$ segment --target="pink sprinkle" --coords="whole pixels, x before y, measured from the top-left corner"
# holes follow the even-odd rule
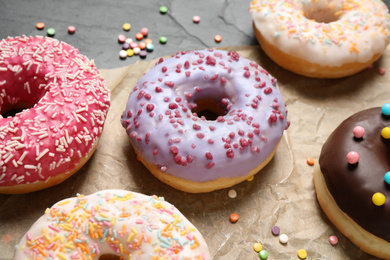
[[[207,169],[211,169],[215,164],[214,162],[209,162],[206,167]]]
[[[359,154],[357,152],[353,151],[352,151],[348,153],[346,157],[349,164],[354,164],[358,163],[359,159]]]
[[[213,158],[212,154],[209,152],[208,151],[205,155],[205,156],[208,160],[212,160]]]
[[[199,23],[200,21],[200,16],[193,16],[193,22],[195,23]]]
[[[121,34],[122,35],[118,35],[118,42],[121,43],[125,42],[126,38],[126,36]]]
[[[147,36],[148,34],[148,28],[142,28],[140,31],[143,36]]]
[[[363,137],[365,133],[365,129],[364,128],[360,126],[355,126],[357,127],[354,127],[353,131],[353,135],[357,138],[361,138]]]
[[[76,29],[76,27],[74,26],[68,26],[68,33],[71,34],[75,33]]]
[[[329,241],[331,245],[337,245],[338,244],[338,240],[337,236],[332,235],[332,236],[329,237]]]
[[[382,67],[379,67],[378,70],[378,74],[383,75],[386,73],[386,68]]]

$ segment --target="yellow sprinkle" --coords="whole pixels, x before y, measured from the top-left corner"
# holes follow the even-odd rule
[[[99,212],[99,215],[104,218],[109,218],[105,213],[101,212]]]
[[[119,244],[120,252],[123,253],[123,244],[121,243]]]
[[[247,179],[247,181],[252,181],[254,178],[253,174],[252,176]]]
[[[111,225],[114,225],[116,221],[116,216],[113,216],[111,220]]]
[[[73,220],[76,216],[77,215],[73,214],[68,218],[67,223],[69,223],[73,221]]]
[[[262,249],[263,248],[261,243],[256,243],[253,245],[253,249],[257,252],[260,252]]]
[[[307,257],[307,253],[304,249],[300,249],[298,252],[298,257],[301,259],[305,259]]]
[[[136,234],[133,233],[129,234],[129,235],[126,242],[129,243],[131,242],[135,235]]]
[[[138,234],[137,230],[133,227],[131,229],[136,236]]]
[[[66,248],[71,249],[75,249],[75,247],[73,243],[74,242],[70,242],[68,243],[67,243],[63,246]]]
[[[58,203],[57,205],[60,206],[67,204],[71,201],[69,200],[65,200],[63,201]]]
[[[63,260],[66,260],[67,259],[63,254],[59,253],[57,253],[56,256],[57,256]]]

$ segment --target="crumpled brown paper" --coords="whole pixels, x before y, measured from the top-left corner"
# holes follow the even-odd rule
[[[33,223],[44,213],[45,209],[62,199],[75,196],[77,193],[90,194],[103,189],[124,189],[150,195],[155,194],[163,197],[178,208],[200,231],[207,241],[213,259],[259,259],[258,254],[252,249],[255,243],[260,242],[267,251],[270,259],[298,259],[297,253],[299,249],[305,249],[308,254],[307,259],[375,259],[357,248],[332,225],[322,211],[317,201],[313,181],[313,167],[306,164],[308,155],[318,160],[322,144],[337,125],[348,116],[362,109],[381,105],[390,101],[390,73],[381,76],[377,71],[379,67],[389,68],[389,50],[372,68],[350,77],[330,80],[306,78],[284,70],[269,59],[260,48],[254,47],[230,47],[225,49],[239,52],[242,56],[254,60],[266,69],[276,78],[289,111],[288,115],[291,125],[284,135],[273,160],[250,181],[246,181],[233,187],[237,192],[237,198],[228,198],[228,189],[202,194],[189,194],[174,189],[158,181],[137,159],[126,134],[120,123],[120,117],[124,109],[130,91],[141,76],[154,66],[156,61],[140,61],[127,67],[109,70],[100,70],[112,91],[112,103],[98,148],[90,160],[80,171],[60,185],[45,190],[23,195],[0,195],[0,259],[12,259],[14,246]],[[287,234],[289,238],[287,245],[279,243],[279,238],[271,234],[271,228],[275,225],[279,226],[282,233]],[[330,235],[337,235],[340,243],[333,247],[328,241]],[[232,212],[238,213],[240,217],[237,223],[231,223],[228,218]]]

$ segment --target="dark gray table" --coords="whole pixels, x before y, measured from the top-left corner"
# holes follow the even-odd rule
[[[22,0],[0,0],[0,38],[23,35],[46,35],[46,29],[51,27],[56,30],[55,38],[68,43],[79,49],[81,53],[94,60],[98,68],[103,68],[107,69],[126,66],[140,60],[139,56],[123,59],[118,58],[121,47],[117,40],[119,34],[135,39],[135,35],[144,27],[149,29],[148,38],[152,39],[155,47],[154,51],[148,53],[147,60],[176,53],[177,51],[202,49],[212,47],[217,47],[241,45],[258,45],[253,33],[252,22],[248,10],[251,0],[193,0],[189,1],[181,0],[147,0],[143,1],[127,0]],[[77,30],[75,34],[68,34],[67,29],[69,25],[75,26]],[[36,30],[36,22],[44,22],[46,27],[42,30]],[[122,29],[123,23],[131,23],[131,30],[127,32]],[[159,43],[159,36],[165,36],[169,39],[165,45]],[[161,6],[167,6],[169,11],[165,14],[161,14],[159,10]],[[201,21],[197,24],[191,20],[194,15],[201,16]],[[218,34],[222,36],[222,40],[219,44],[214,41],[214,36]],[[388,5],[390,0],[383,1]]]

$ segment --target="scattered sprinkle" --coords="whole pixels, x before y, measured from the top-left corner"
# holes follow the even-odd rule
[[[128,57],[132,57],[134,55],[134,51],[131,49],[130,49],[126,50],[126,52]]]
[[[120,43],[124,43],[126,40],[126,36],[121,34],[119,35],[118,36],[118,42]]]
[[[315,159],[311,157],[308,157],[306,160],[307,164],[311,166],[313,166],[315,163]]]
[[[307,257],[307,253],[306,250],[302,249],[301,248],[298,252],[298,257],[301,259],[305,259]]]
[[[357,152],[353,151],[352,151],[348,153],[346,157],[348,163],[350,164],[354,164],[358,163],[359,159],[359,154]]]
[[[148,43],[147,45],[146,43],[146,51],[151,52],[154,50],[154,45],[152,43]]]
[[[258,252],[257,253],[261,251],[263,247],[261,243],[255,243],[253,246],[254,251]]]
[[[193,16],[193,22],[195,23],[199,23],[200,21],[200,16]]]
[[[44,29],[45,25],[43,22],[39,22],[36,24],[36,28],[39,30],[40,30]]]
[[[68,33],[70,34],[74,34],[76,30],[76,27],[74,26],[68,26]]]
[[[131,24],[129,23],[124,23],[122,27],[124,29],[122,30],[129,31],[131,28]]]
[[[133,47],[133,53],[136,55],[138,55],[140,52],[141,51],[139,47],[135,47],[134,49]]]
[[[140,32],[145,38],[148,34],[148,28],[142,28],[140,31]]]
[[[161,14],[166,14],[168,12],[168,8],[165,6],[161,6],[159,10]]]
[[[384,195],[382,193],[378,192],[376,193],[372,196],[372,201],[376,206],[380,206],[384,205],[386,199]]]
[[[129,44],[131,44],[133,41],[133,39],[131,38],[126,38],[125,42]]]
[[[236,198],[237,194],[237,192],[233,189],[232,189],[228,191],[228,197],[231,198]]]
[[[386,68],[382,67],[379,67],[378,70],[378,74],[380,75],[384,75],[386,72]]]
[[[214,39],[216,43],[217,42],[218,43],[222,41],[222,36],[220,35],[215,35]]]
[[[142,50],[139,52],[139,56],[142,58],[146,58],[147,54],[148,53],[144,50]]]
[[[56,32],[54,28],[48,28],[47,31],[47,35],[51,37],[55,35],[55,31]]]
[[[278,236],[280,233],[280,228],[277,226],[273,226],[271,230],[271,231],[274,236]]]
[[[254,177],[254,175],[253,175],[246,180],[248,181],[253,181]]]
[[[333,235],[329,237],[329,241],[331,245],[337,245],[338,244],[338,240],[337,236]]]
[[[288,236],[285,234],[281,234],[279,237],[279,242],[282,244],[286,244],[288,241]]]
[[[119,55],[121,59],[123,59],[127,57],[127,53],[126,50],[120,50]]]
[[[239,215],[236,213],[232,213],[230,216],[230,220],[232,223],[236,223],[239,219]]]
[[[260,259],[265,260],[268,258],[268,252],[267,251],[263,249],[263,250],[260,251],[259,254]]]
[[[138,47],[142,50],[144,50],[146,47],[146,43],[144,42],[140,42],[138,45]]]
[[[123,42],[122,48],[123,50],[127,50],[130,49],[130,45],[129,44],[125,42],[124,44]]]
[[[144,37],[145,36],[141,33],[137,33],[135,37],[137,41],[138,40],[142,40]]]
[[[150,44],[154,42],[152,40],[148,38],[149,39],[145,39],[144,41],[146,44]]]
[[[167,37],[163,36],[162,35],[159,39],[159,41],[161,44],[165,44],[167,41]]]

